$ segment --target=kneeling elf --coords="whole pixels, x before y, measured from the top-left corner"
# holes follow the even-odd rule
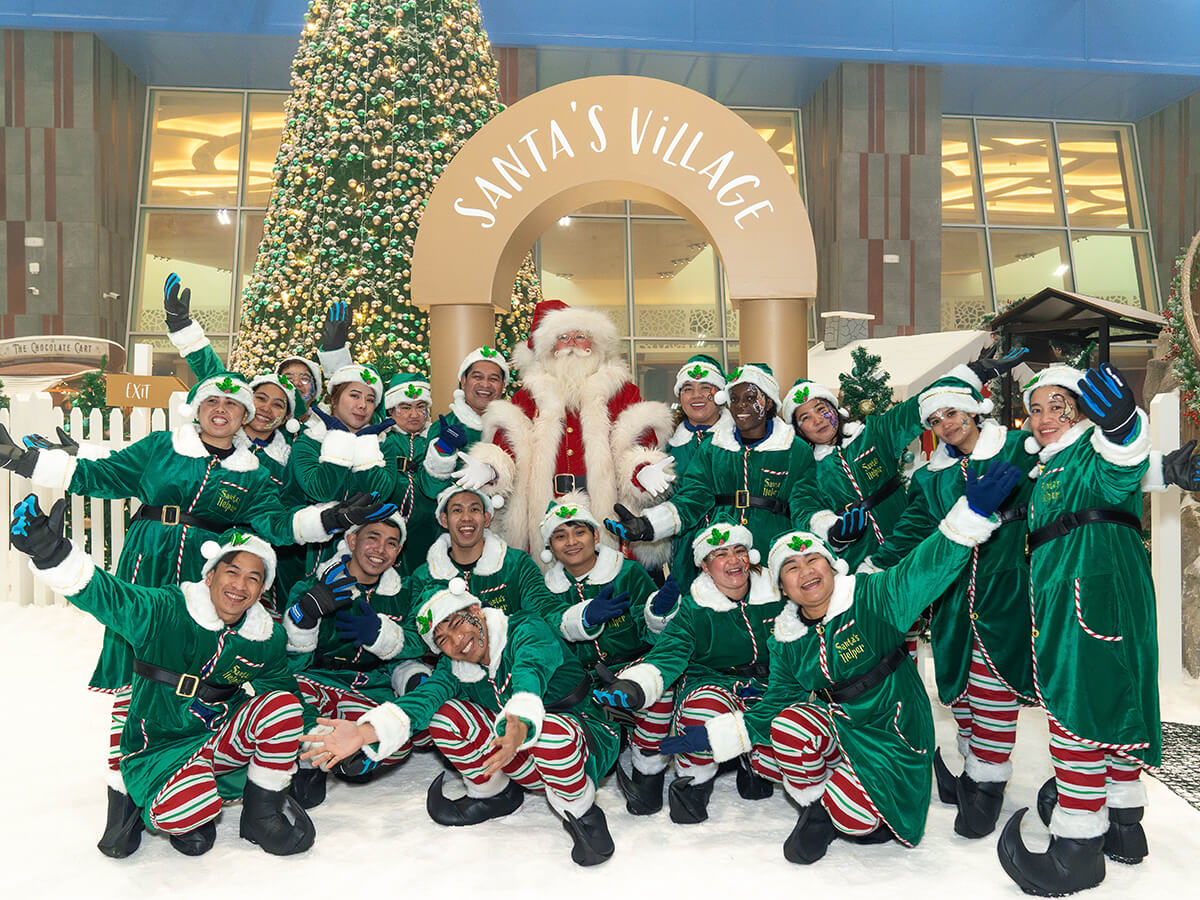
[[[413,624],[432,652],[443,654],[430,678],[407,694],[367,712],[356,723],[318,718],[318,723],[332,727],[331,734],[307,736],[315,745],[306,756],[327,768],[361,749],[372,759],[386,759],[407,742],[414,731],[427,728],[437,748],[464,777],[467,795],[452,801],[442,791],[443,772],[429,787],[426,808],[436,823],[454,826],[472,825],[513,813],[522,803],[524,790],[544,790],[547,800],[573,838],[572,860],[582,866],[599,864],[611,857],[614,848],[603,811],[595,803],[597,781],[616,764],[620,736],[590,699],[590,679],[580,663],[543,618],[528,614],[508,615],[496,608],[485,608],[457,577],[445,588],[431,591],[414,610]]]

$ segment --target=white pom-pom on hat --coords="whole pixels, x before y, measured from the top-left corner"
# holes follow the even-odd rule
[[[453,392],[453,397],[456,402],[461,403],[465,401],[465,392],[459,388],[456,388]]]
[[[284,426],[289,433],[294,434],[298,433],[301,427],[299,421],[294,418],[289,418]]]
[[[499,509],[504,506],[505,500],[503,496],[497,494],[491,496],[491,501],[494,509]]]
[[[761,557],[759,550],[752,548],[749,551],[748,556],[750,563],[756,565],[760,563]]]
[[[985,398],[980,404],[980,413],[984,415],[989,415],[994,409],[994,402],[989,398]]]
[[[454,577],[449,580],[447,588],[450,592],[457,594],[462,594],[467,592],[467,583],[462,577]]]
[[[548,549],[543,549],[540,554],[542,561],[548,564],[553,562],[555,559],[554,554]]]
[[[218,542],[210,539],[202,543],[201,548],[201,553],[206,560],[211,560],[220,554],[221,546]]]
[[[728,391],[723,389],[718,391],[714,394],[714,402],[718,405],[727,405],[729,401],[729,395]]]
[[[189,420],[194,418],[196,414],[196,410],[191,405],[185,402],[178,405],[176,408],[177,413],[182,417]]]

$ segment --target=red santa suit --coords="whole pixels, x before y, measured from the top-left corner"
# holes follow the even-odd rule
[[[482,440],[471,448],[470,455],[492,466],[498,477],[488,488],[507,498],[493,525],[511,545],[528,551],[542,549],[540,524],[550,502],[567,494],[580,494],[579,501],[600,517],[614,517],[613,504],[621,502],[637,513],[644,506],[664,498],[649,496],[635,476],[643,467],[667,458],[660,449],[673,428],[670,408],[664,403],[643,400],[622,357],[614,323],[601,312],[570,308],[560,301],[543,301],[535,311],[530,339],[516,348],[512,357],[524,384],[511,401],[492,401],[484,414]],[[555,358],[552,351],[559,333],[585,331],[593,343],[590,357]],[[637,555],[648,564],[661,564],[669,560],[669,541],[636,546]],[[600,540],[611,545],[615,539],[605,531]]]

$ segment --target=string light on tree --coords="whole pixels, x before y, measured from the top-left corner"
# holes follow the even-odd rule
[[[231,365],[242,371],[268,370],[284,351],[314,357],[327,305],[336,300],[350,300],[355,311],[349,339],[356,359],[376,365],[385,378],[398,371],[429,373],[427,314],[410,303],[410,258],[426,199],[443,170],[464,142],[503,108],[499,100],[496,64],[474,0],[311,0],[294,62],[282,141],[275,167],[275,182],[251,282],[243,293],[241,333]],[[528,333],[529,320],[540,293],[532,260],[527,258],[514,285],[511,313],[497,317],[497,345],[506,352]]]

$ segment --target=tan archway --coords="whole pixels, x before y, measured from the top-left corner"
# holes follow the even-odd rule
[[[771,363],[783,387],[807,370],[807,299],[816,296],[816,252],[806,210],[792,179],[772,149],[735,113],[700,93],[666,81],[632,76],[602,76],[563,83],[526,97],[494,118],[466,143],[443,172],[428,201],[414,247],[411,283],[412,300],[429,311],[434,404],[445,406],[454,387],[458,361],[475,346],[494,340],[493,311],[507,311],[518,267],[535,240],[560,217],[590,203],[622,197],[654,203],[688,218],[704,232],[724,263],[731,298],[740,310],[741,359]]]

